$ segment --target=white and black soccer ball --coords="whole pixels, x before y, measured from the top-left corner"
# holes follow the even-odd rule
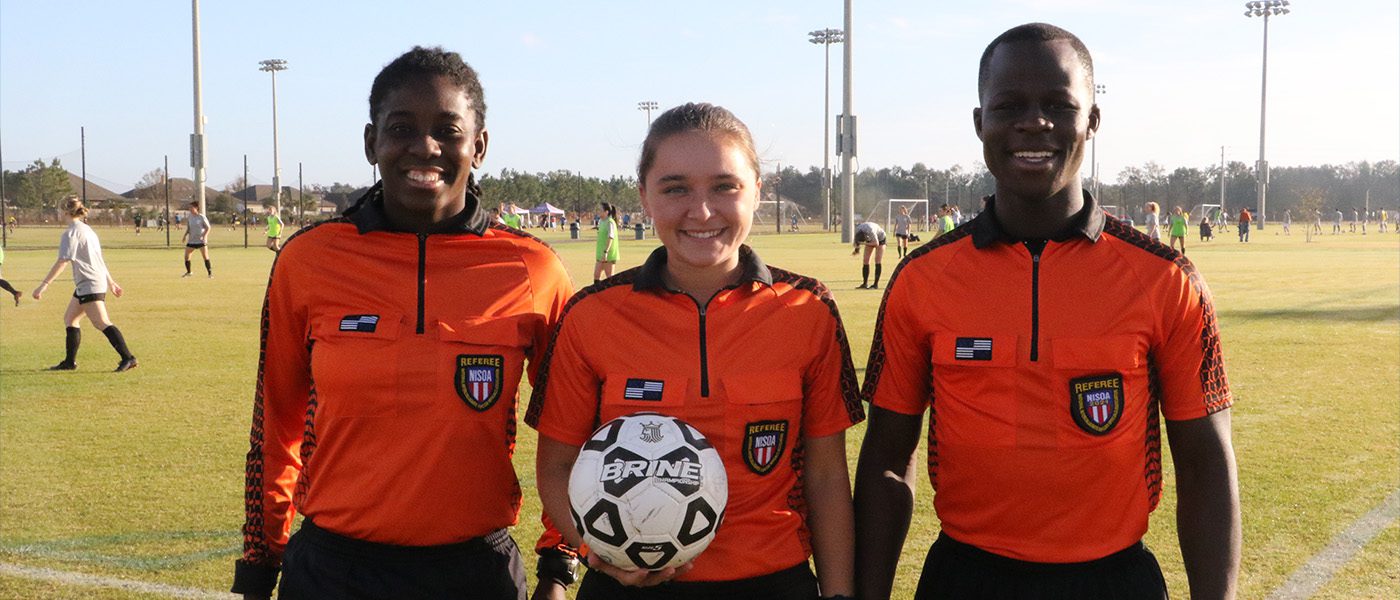
[[[599,428],[583,446],[570,475],[569,492],[573,522],[592,552],[610,564],[625,569],[657,570],[686,563],[702,552],[713,539],[724,515],[728,497],[727,476],[721,457],[701,433],[682,419],[653,413],[639,413],[612,420]]]

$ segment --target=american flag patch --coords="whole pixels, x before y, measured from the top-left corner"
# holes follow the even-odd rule
[[[657,401],[662,400],[662,394],[664,386],[664,382],[659,380],[654,380],[633,378],[629,378],[626,382],[624,392],[624,398],[634,400]]]
[[[347,315],[340,320],[339,331],[350,331],[372,333],[376,331],[377,323],[380,317],[377,315]]]
[[[955,348],[955,359],[962,360],[975,360],[990,361],[992,358],[992,338],[968,338],[960,337],[956,339]]]

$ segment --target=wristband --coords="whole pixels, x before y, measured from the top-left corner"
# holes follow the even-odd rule
[[[578,559],[556,550],[541,550],[537,563],[537,576],[540,581],[553,581],[566,587],[574,583],[577,579],[577,567],[579,563]]]

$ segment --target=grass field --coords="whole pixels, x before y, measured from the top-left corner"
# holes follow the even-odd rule
[[[242,233],[219,228],[212,235],[215,278],[182,278],[181,251],[164,247],[164,234],[98,227],[108,263],[127,295],[108,304],[142,366],[127,374],[110,373],[118,360],[102,336],[85,323],[78,372],[52,373],[41,370],[63,357],[62,313],[72,288],[66,273],[42,302],[0,303],[0,562],[215,591],[227,589],[241,543],[243,469],[257,356],[258,314],[272,254],[258,246],[242,249]],[[1400,487],[1400,234],[1323,236],[1310,243],[1270,228],[1245,246],[1226,236],[1188,249],[1213,290],[1236,405],[1233,411],[1244,515],[1244,557],[1240,597],[1264,598],[1334,537]],[[831,234],[763,235],[750,241],[769,263],[818,277],[836,291],[858,369],[864,368],[880,294],[856,289],[860,264]],[[1322,589],[1319,598],[1400,598],[1400,528],[1393,522]],[[11,236],[3,267],[4,277],[28,293],[51,265],[59,229],[28,229]],[[1167,488],[1147,540],[1162,562],[1175,597],[1188,597],[1175,534],[1175,504],[1169,457],[1164,452]],[[0,598],[143,598],[154,594],[95,589],[0,575]],[[938,531],[925,482],[915,523],[901,563],[896,597],[910,596],[926,549]],[[532,471],[535,434],[523,428],[516,463],[526,490],[526,507],[514,537],[527,548],[538,533]],[[563,234],[548,234],[578,284],[591,280],[592,240],[568,241]],[[622,264],[639,264],[655,242],[626,240]],[[848,437],[852,466],[865,428],[858,425]]]

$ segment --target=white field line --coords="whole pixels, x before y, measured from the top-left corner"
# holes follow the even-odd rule
[[[210,599],[228,600],[238,598],[234,594],[155,583],[99,576],[5,563],[0,563],[0,575],[45,581],[74,586],[117,589],[144,594],[175,598]]]
[[[1397,489],[1378,506],[1360,518],[1333,539],[1331,543],[1294,572],[1287,581],[1268,596],[1268,600],[1303,600],[1310,598],[1330,580],[1340,568],[1348,562],[1386,527],[1400,517],[1400,489]]]

